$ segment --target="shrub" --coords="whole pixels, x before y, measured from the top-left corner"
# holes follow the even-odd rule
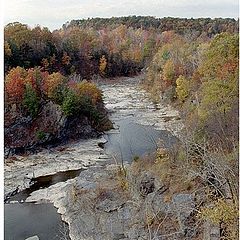
[[[91,101],[93,105],[95,105],[100,102],[102,101],[102,92],[97,87],[94,83],[92,83],[85,81],[83,81],[79,83],[76,85],[77,94],[80,96],[83,96],[88,97]]]
[[[24,94],[23,105],[27,110],[32,117],[36,117],[38,112],[39,108],[40,105],[39,100],[36,93],[33,88],[29,85],[28,86],[27,84],[26,89]]]
[[[66,94],[65,96],[62,104],[61,107],[63,111],[66,116],[70,116],[74,115],[79,112],[79,104],[78,99],[76,95],[73,91],[69,90]]]
[[[215,202],[213,207],[205,207],[201,209],[200,217],[205,220],[210,220],[212,223],[221,225],[221,226],[224,230],[222,234],[220,235],[224,235],[224,239],[229,240],[238,238],[238,213],[237,206],[232,202],[227,201],[222,199],[217,199],[219,200]]]
[[[168,82],[168,85],[172,85],[173,82],[175,77],[175,71],[174,64],[172,60],[167,60],[163,68],[163,75],[164,81]]]
[[[140,160],[140,157],[136,155],[136,156],[133,157],[133,161],[136,162]]]
[[[38,132],[37,130],[36,136],[38,140],[44,140],[46,137],[46,133],[44,132],[39,130]]]

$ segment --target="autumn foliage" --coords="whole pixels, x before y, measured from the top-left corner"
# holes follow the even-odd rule
[[[68,75],[74,72],[81,75],[83,78],[90,79],[92,75],[98,74],[108,77],[134,74],[140,71],[151,59],[158,48],[167,43],[172,44],[173,40],[176,35],[182,36],[187,36],[189,41],[198,41],[198,39],[208,40],[222,32],[238,33],[238,22],[234,19],[213,19],[207,18],[193,19],[165,18],[161,19],[152,17],[132,16],[131,17],[113,18],[108,19],[100,18],[96,18],[85,20],[74,20],[63,25],[61,29],[50,32],[47,28],[38,26],[31,28],[25,24],[22,24],[17,22],[6,25],[4,29],[5,40],[4,43],[5,67],[6,72],[15,67],[20,66],[24,68],[32,68],[40,66],[50,73],[59,72],[64,75]],[[181,42],[175,40],[175,53],[177,53]],[[190,27],[193,33],[189,34]]]
[[[175,33],[167,33],[164,37],[164,41],[153,58],[148,68],[144,83],[145,87],[151,94],[155,100],[162,102],[173,103],[180,111],[185,126],[180,135],[180,145],[172,157],[166,163],[169,168],[159,175],[163,176],[167,172],[171,179],[167,184],[175,190],[179,185],[179,177],[185,180],[181,182],[188,182],[189,186],[184,188],[186,192],[191,185],[191,195],[194,191],[199,199],[199,207],[195,206],[198,212],[197,219],[203,223],[213,224],[219,228],[219,239],[233,240],[238,238],[238,215],[239,175],[238,170],[239,160],[238,156],[239,146],[239,77],[239,38],[238,34],[222,33],[210,39],[198,38],[195,42],[188,36],[181,36]],[[169,173],[171,169],[178,169],[178,173]],[[204,185],[200,188],[199,183]]]
[[[95,105],[100,102],[102,101],[102,95],[101,91],[97,88],[95,84],[86,81],[82,81],[84,82],[81,82],[76,85],[76,89],[77,95],[81,96],[85,96],[91,99],[92,104]]]
[[[12,103],[19,103],[21,102],[23,98],[25,85],[24,81],[27,73],[23,68],[19,67],[15,68],[13,68],[6,77],[5,87],[6,91],[6,96],[9,102]]]
[[[99,69],[101,74],[104,75],[105,75],[106,72],[105,72],[107,65],[107,61],[105,57],[105,55],[104,55],[100,58],[99,65]]]
[[[6,25],[4,29],[5,85],[5,103],[6,119],[12,120],[8,126],[15,125],[15,121],[19,121],[17,114],[33,121],[37,119],[45,104],[49,103],[61,110],[68,120],[77,120],[76,117],[83,117],[89,121],[92,126],[96,126],[106,117],[103,108],[102,91],[93,83],[84,79],[101,79],[102,77],[127,76],[142,72],[146,73],[143,84],[146,90],[150,92],[155,102],[159,101],[171,103],[181,110],[182,119],[185,123],[186,131],[181,146],[171,153],[158,154],[154,166],[159,166],[161,172],[158,176],[166,180],[167,191],[177,193],[176,187],[187,183],[190,185],[183,191],[190,192],[196,199],[200,196],[199,206],[195,206],[201,221],[210,221],[221,226],[220,239],[237,239],[237,232],[238,160],[236,156],[238,151],[239,138],[238,134],[239,96],[239,49],[238,20],[217,18],[213,19],[208,18],[188,19],[132,16],[116,18],[95,18],[84,20],[73,20],[63,25],[61,29],[51,32],[46,28],[38,26],[33,28],[17,22]],[[35,132],[38,139],[43,140],[48,134],[35,126],[31,125],[28,133]],[[199,189],[192,189],[194,182],[198,183]],[[196,231],[203,231],[196,226]],[[198,221],[197,225],[202,226]]]
[[[102,94],[95,84],[85,81],[76,82],[72,81],[71,77],[67,78],[57,72],[51,74],[38,68],[26,70],[20,67],[12,69],[6,77],[5,87],[6,91],[6,107],[16,103],[18,106],[22,106],[26,109],[27,113],[36,118],[41,102],[48,100],[50,100],[57,104],[61,105],[66,115],[76,115],[81,112],[86,113],[90,111],[93,112],[93,109],[96,109],[98,104],[102,103]]]
[[[61,94],[62,88],[65,82],[65,79],[63,75],[62,76],[59,72],[53,73],[47,76],[44,82],[44,84],[43,86],[44,92],[48,98],[56,101],[60,100],[60,101],[62,100],[57,98],[61,97],[58,95]]]

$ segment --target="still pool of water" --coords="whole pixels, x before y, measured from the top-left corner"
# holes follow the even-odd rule
[[[122,160],[127,162],[131,162],[135,156],[142,156],[148,153],[152,153],[156,150],[159,143],[165,148],[169,148],[173,146],[177,142],[177,138],[172,135],[169,131],[163,130],[157,130],[153,128],[155,127],[150,126],[146,126],[139,124],[134,121],[134,117],[130,117],[125,119],[121,120],[115,122],[119,129],[119,133],[109,133],[104,136],[107,142],[104,146],[104,148],[108,154],[113,155],[117,158],[118,162]]]
[[[17,203],[15,204],[4,204],[4,240],[23,240],[29,237],[36,235],[38,236],[40,240],[53,240],[70,239],[65,236],[68,236],[68,228],[66,224],[61,221],[61,218],[56,209],[52,204],[41,204],[25,203],[21,204]]]
[[[22,202],[20,201],[25,201],[27,197],[29,197],[30,194],[35,191],[42,188],[46,188],[50,186],[59,182],[64,182],[68,180],[76,177],[79,176],[79,175],[82,170],[83,169],[79,169],[75,170],[71,170],[60,172],[50,175],[42,176],[35,178],[32,179],[31,182],[32,183],[30,187],[12,196],[5,201],[5,202],[9,203],[11,201],[17,201]]]
[[[5,216],[4,226],[5,236],[5,240],[23,240],[31,236],[38,235],[40,239],[46,240],[67,239],[68,227],[61,220],[61,218],[52,204],[15,203],[13,204],[4,204]],[[134,120],[134,116],[115,122],[119,129],[119,133],[109,133],[104,136],[108,142],[104,146],[106,152],[116,157],[119,161],[122,159],[127,162],[131,162],[135,156],[140,156],[155,151],[159,140],[162,141],[162,145],[167,148],[171,147],[178,140],[171,133],[165,130],[157,130],[150,126],[145,126],[138,124]],[[33,183],[31,187],[11,197],[8,200],[24,201],[32,192],[41,188],[45,188],[59,182],[63,182],[69,179],[76,177],[80,174],[81,170],[70,170],[72,171],[60,172],[52,175],[44,176],[33,179]]]
[[[61,240],[61,239],[65,240],[69,239],[68,236],[68,229],[67,225],[62,222],[60,216],[52,204],[45,204],[23,203],[15,203],[13,204],[4,204],[4,224],[5,240],[23,240],[31,236],[37,235],[40,239],[47,240]],[[37,190],[41,188],[45,188],[59,182],[63,182],[67,180],[78,176],[82,170],[71,170],[63,172],[59,172],[55,174],[51,175],[43,176],[33,179],[33,183],[30,188],[24,190],[11,197],[7,201],[24,201],[32,192]]]

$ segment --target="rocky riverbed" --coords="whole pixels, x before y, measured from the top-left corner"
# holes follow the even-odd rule
[[[158,194],[165,188],[157,178],[146,173],[139,174],[135,183],[131,185],[133,175],[123,173],[119,166],[121,162],[126,160],[113,153],[115,148],[106,147],[105,151],[101,148],[111,134],[121,134],[121,121],[128,119],[128,123],[136,124],[147,131],[149,126],[157,131],[166,131],[171,139],[177,136],[183,125],[177,111],[168,106],[156,105],[150,101],[147,94],[140,86],[141,76],[133,78],[124,78],[116,82],[105,83],[100,86],[103,91],[105,105],[110,113],[110,118],[114,124],[114,129],[106,133],[105,138],[82,140],[76,143],[45,151],[29,156],[16,156],[5,160],[5,197],[9,196],[13,193],[28,188],[32,178],[38,177],[71,170],[84,169],[79,176],[63,182],[59,182],[46,188],[32,192],[26,201],[40,203],[51,202],[58,210],[63,220],[69,224],[69,234],[71,239],[149,239],[149,233],[148,221],[150,217],[147,213],[151,200],[160,197],[156,204],[164,214],[176,214],[177,204],[192,205],[191,195],[177,196],[170,203],[164,204],[164,193]],[[182,236],[184,229],[180,214],[175,215],[178,227],[172,239],[178,236]],[[146,196],[142,196],[140,189],[147,187],[151,189]],[[192,212],[183,208],[183,215],[188,216]],[[151,143],[158,143],[154,137],[150,136]],[[159,236],[160,231],[155,228],[155,237]],[[160,143],[168,141],[165,136]],[[129,164],[125,163],[126,167],[132,168]],[[164,132],[159,132],[160,139]],[[155,210],[151,213],[156,214],[159,210]],[[133,138],[132,143],[137,141]],[[146,204],[146,208],[141,205]]]

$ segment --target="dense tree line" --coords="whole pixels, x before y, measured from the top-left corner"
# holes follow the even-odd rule
[[[94,83],[79,79],[78,75],[73,75],[66,77],[59,72],[49,73],[38,67],[26,69],[19,67],[12,68],[6,76],[5,83],[4,126],[6,154],[23,153],[26,151],[34,151],[41,146],[45,147],[52,144],[56,144],[73,139],[95,136],[101,131],[111,128],[112,124],[108,118],[104,106],[101,92]]]
[[[147,71],[145,84],[154,95],[159,97],[161,92],[161,97],[169,99],[177,99],[181,102],[191,101],[200,104],[198,110],[201,119],[210,119],[206,114],[206,109],[223,109],[225,118],[232,107],[231,102],[236,97],[237,41],[234,33],[238,28],[238,21],[231,19],[191,19],[140,17],[132,17],[110,18],[111,19],[98,18],[76,21],[66,24],[60,29],[52,32],[44,27],[37,26],[33,28],[17,22],[6,25],[4,31],[5,82],[6,96],[7,101],[11,103],[13,98],[16,104],[20,100],[26,106],[30,102],[23,100],[23,96],[30,96],[32,91],[32,99],[38,99],[40,94],[51,98],[57,94],[53,100],[62,105],[63,92],[62,88],[66,88],[62,80],[64,75],[69,80],[75,75],[78,82],[85,78],[89,80],[99,75],[103,77],[122,76],[130,75],[138,72],[145,67]],[[49,75],[43,78],[45,86],[49,81],[50,90],[32,87],[39,83],[39,78],[31,87],[25,83],[41,75]],[[221,87],[226,89],[215,96],[211,91],[221,91]],[[30,112],[34,114],[37,108],[37,103]],[[227,32],[213,37],[209,37],[219,32]],[[212,107],[210,102],[214,102],[219,108]],[[230,78],[231,82],[226,82],[225,78]],[[209,34],[209,28],[215,30]],[[221,100],[217,99],[219,95],[223,96]],[[209,81],[213,78],[220,81]],[[179,33],[180,28],[185,31]],[[213,99],[207,100],[211,95]],[[27,75],[28,81],[24,80]],[[195,30],[200,32],[196,34]]]
[[[156,33],[152,31],[138,29],[128,28],[124,25],[121,25],[112,30],[105,28],[98,31],[91,28],[85,28],[73,26],[66,29],[62,29],[51,32],[46,28],[42,28],[38,26],[32,29],[25,24],[17,23],[7,24],[4,30],[5,34],[4,54],[5,58],[5,72],[9,71],[13,67],[20,66],[24,68],[30,68],[40,66],[51,73],[59,71],[64,75],[69,75],[73,73],[80,74],[82,78],[86,78],[90,79],[92,76],[97,74],[108,77],[123,75],[130,75],[139,72],[143,67],[145,62],[149,59],[159,40]],[[105,62],[104,72],[102,70],[103,58]]]
[[[108,19],[100,18],[72,21],[64,25],[61,29],[51,32],[47,28],[38,26],[33,28],[17,22],[6,25],[4,29],[4,52],[6,81],[6,91],[8,97],[12,90],[23,93],[23,88],[29,96],[31,91],[28,86],[22,87],[23,81],[20,73],[16,74],[9,80],[12,74],[11,69],[20,67],[29,73],[37,68],[41,72],[49,74],[51,84],[58,83],[59,75],[68,76],[78,75],[79,80],[85,79],[89,80],[99,75],[103,77],[125,76],[137,73],[144,68],[148,68],[145,83],[149,90],[156,93],[155,96],[160,96],[158,92],[162,92],[161,97],[173,100],[177,98],[181,102],[193,101],[201,104],[198,109],[202,119],[209,119],[209,115],[205,117],[207,108],[211,108],[203,93],[208,92],[205,96],[213,96],[212,102],[219,105],[219,109],[224,109],[225,119],[229,109],[229,96],[236,96],[236,92],[231,89],[234,85],[236,89],[236,53],[232,48],[233,44],[237,50],[235,33],[238,28],[238,21],[231,19],[211,19],[207,18],[191,19],[167,18],[159,19],[152,17],[133,17],[112,18]],[[210,91],[220,91],[218,86],[214,81],[210,81],[214,74],[214,79],[220,79],[218,83],[227,91],[221,92],[222,100],[215,99]],[[214,42],[217,48],[210,55],[209,51]],[[227,86],[223,76],[233,79]],[[228,49],[232,51],[229,55],[233,57],[225,59]],[[209,120],[208,125],[213,125]],[[215,43],[218,38],[219,42]]]
[[[213,144],[218,137],[218,145],[220,141],[228,147],[232,146],[236,143],[237,137],[237,129],[233,128],[237,125],[237,113],[238,91],[238,38],[237,34],[223,33],[215,36],[211,41],[188,41],[179,35],[175,34],[170,38],[172,39],[161,46],[150,64],[145,81],[145,85],[149,91],[151,91],[156,100],[161,100],[177,101],[187,109],[189,115],[194,116],[194,121],[195,125],[207,134],[209,138],[213,138]]]
[[[44,102],[50,101],[58,105],[66,116],[84,115],[96,124],[104,117],[98,110],[98,105],[103,105],[101,91],[92,83],[83,79],[90,80],[98,76],[104,77],[123,76],[134,74],[145,68],[146,74],[144,85],[156,101],[174,102],[183,112],[186,120],[187,133],[191,135],[191,141],[186,137],[186,144],[178,149],[178,152],[171,163],[167,162],[169,166],[168,173],[174,169],[181,169],[184,165],[187,173],[192,172],[199,178],[203,179],[204,189],[212,190],[209,199],[206,191],[203,207],[200,211],[202,217],[222,225],[222,239],[236,239],[237,229],[236,216],[238,189],[236,184],[238,176],[238,160],[236,156],[238,149],[238,104],[239,52],[238,23],[235,19],[208,18],[190,19],[142,17],[133,16],[117,18],[98,18],[83,20],[74,20],[63,25],[61,29],[52,32],[39,26],[33,28],[17,22],[8,24],[4,29],[5,85],[5,125],[11,121],[15,123],[16,113],[21,112],[23,116],[37,117]],[[212,203],[213,207],[208,207],[208,202]],[[227,191],[231,196],[226,199]],[[207,187],[210,181],[211,187]],[[180,174],[183,179],[186,177]]]
[[[102,103],[102,96],[101,91],[97,88],[95,84],[85,81],[79,81],[74,76],[65,77],[58,72],[50,74],[46,71],[39,68],[31,68],[27,70],[20,67],[12,68],[6,76],[5,87],[5,110],[8,111],[14,105],[27,115],[36,118],[42,102],[50,100],[55,103],[61,106],[63,111],[66,116],[76,115],[80,113],[88,115],[93,121],[97,119],[99,113],[97,111],[97,105]]]
[[[140,28],[145,29],[153,28],[159,32],[170,31],[174,31],[179,34],[185,34],[190,32],[190,31],[199,36],[202,34],[206,34],[210,37],[218,33],[225,32],[238,32],[238,21],[232,18],[217,18],[213,19],[209,18],[199,18],[195,19],[166,17],[162,18],[157,18],[150,16],[129,16],[127,17],[98,18],[92,18],[77,20],[73,20],[63,25],[63,29],[73,26],[78,26],[97,29],[101,29],[105,27],[109,27],[114,28],[120,25],[125,25],[128,27],[132,27],[136,29]]]
[[[61,29],[50,32],[47,28],[38,26],[31,28],[25,24],[22,24],[17,22],[6,25],[4,29],[4,40],[5,72],[9,71],[12,67],[20,66],[24,68],[32,68],[38,66],[51,73],[59,71],[64,75],[68,75],[74,73],[80,74],[82,78],[90,79],[93,75],[100,75],[106,77],[119,76],[123,75],[125,76],[134,74],[140,71],[148,63],[152,56],[154,51],[159,48],[164,41],[171,36],[172,31],[190,40],[203,39],[208,39],[218,33],[225,32],[236,32],[238,29],[238,21],[231,19],[212,19],[208,18],[198,19],[190,19],[168,18],[159,19],[152,17],[141,17],[131,16],[133,17],[109,18],[111,19],[100,18],[96,18],[84,20],[73,20],[69,23],[64,24]],[[104,64],[104,71],[101,70]],[[103,65],[103,58],[105,62]]]

